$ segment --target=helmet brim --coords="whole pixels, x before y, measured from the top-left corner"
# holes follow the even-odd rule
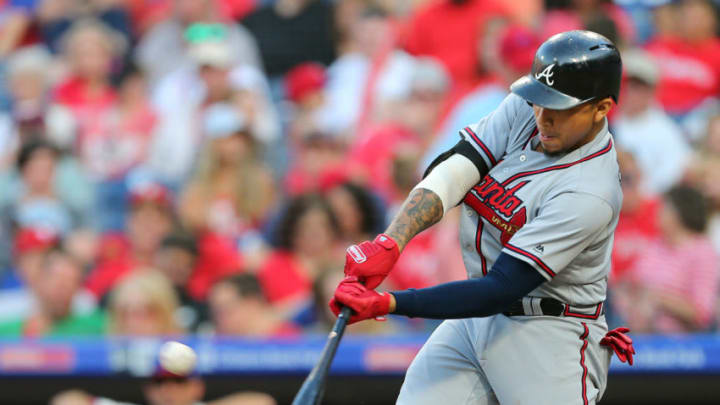
[[[527,75],[515,81],[510,87],[511,92],[521,97],[531,103],[545,108],[559,110],[564,110],[572,108],[585,102],[591,100],[582,100],[565,94],[548,86],[537,80],[531,75]]]

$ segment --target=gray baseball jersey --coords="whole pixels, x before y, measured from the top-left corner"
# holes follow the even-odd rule
[[[617,160],[612,137],[605,126],[591,142],[569,153],[553,158],[533,149],[539,141],[532,109],[521,97],[510,94],[498,109],[478,123],[464,128],[460,134],[475,147],[490,169],[489,174],[465,196],[462,207],[464,212],[460,233],[464,260],[469,277],[480,277],[487,273],[500,253],[504,252],[529,263],[549,281],[528,295],[538,297],[549,297],[578,306],[590,306],[604,301],[614,232],[622,201]]]
[[[449,320],[442,323],[425,344],[408,369],[397,403],[418,405],[444,403],[485,405],[500,404],[594,404],[604,393],[611,352],[598,343],[608,330],[601,309],[605,298],[613,235],[622,201],[617,161],[612,137],[605,126],[592,141],[571,152],[553,157],[534,150],[538,140],[532,108],[521,97],[510,94],[491,115],[461,131],[461,136],[473,145],[490,170],[486,177],[468,192],[462,202],[463,213],[460,228],[463,257],[469,277],[483,277],[503,251],[528,263],[548,280],[522,300],[525,313],[540,314],[538,297],[549,297],[567,303],[563,316],[507,316],[500,314],[485,318]]]

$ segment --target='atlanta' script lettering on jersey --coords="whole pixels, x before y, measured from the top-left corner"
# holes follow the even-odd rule
[[[525,224],[527,218],[526,214],[526,210],[521,199],[514,194],[530,181],[524,181],[519,183],[512,187],[507,187],[493,178],[488,174],[482,182],[477,185],[466,194],[463,202],[472,208],[491,225],[498,229],[502,232],[501,241],[503,245]]]

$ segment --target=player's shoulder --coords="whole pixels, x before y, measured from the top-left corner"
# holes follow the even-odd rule
[[[504,99],[494,112],[497,119],[503,119],[508,120],[506,124],[509,131],[507,134],[508,138],[508,148],[507,152],[511,152],[516,147],[523,145],[530,136],[535,128],[535,122],[533,110],[526,100],[510,92]]]
[[[519,96],[513,93],[509,93],[498,108],[499,109],[505,110],[508,115],[513,117],[519,122],[524,119],[533,118],[533,110],[530,104],[526,100]]]

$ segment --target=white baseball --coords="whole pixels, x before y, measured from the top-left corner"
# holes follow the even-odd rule
[[[161,346],[159,353],[159,364],[167,371],[177,375],[184,376],[192,373],[196,363],[197,356],[194,350],[190,347],[184,344],[174,341],[168,341]]]

